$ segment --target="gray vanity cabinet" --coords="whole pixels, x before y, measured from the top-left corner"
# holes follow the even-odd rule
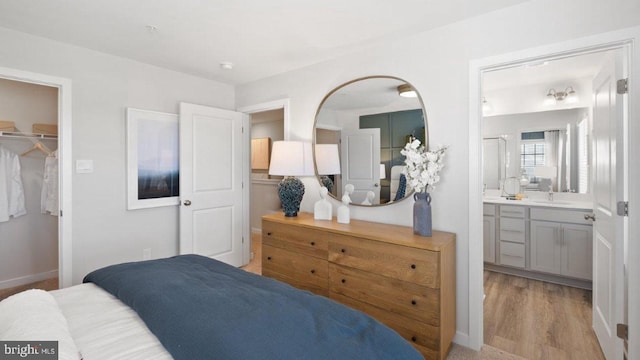
[[[584,216],[585,212],[570,210],[537,209],[531,208],[530,236],[530,266],[532,270],[586,280],[592,280],[592,226],[585,223]]]
[[[496,263],[496,205],[490,204],[484,204],[483,209],[483,226],[484,258],[484,262],[493,264]]]
[[[526,207],[520,206],[500,205],[499,218],[499,264],[519,268],[524,269],[526,265],[526,211]]]

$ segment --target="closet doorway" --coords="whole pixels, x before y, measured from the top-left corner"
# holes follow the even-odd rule
[[[241,108],[237,110],[250,115],[250,135],[251,141],[247,149],[250,155],[250,163],[246,165],[250,175],[250,196],[248,207],[249,230],[250,236],[250,265],[244,269],[257,273],[261,273],[261,216],[282,210],[277,191],[277,186],[282,177],[275,177],[268,174],[269,164],[272,145],[274,141],[289,140],[289,99],[283,99]]]
[[[46,282],[47,289],[71,286],[72,281],[71,256],[71,150],[71,80],[0,67],[0,144],[4,165],[11,164],[8,168],[4,166],[0,173],[0,177],[5,180],[12,176],[11,191],[4,187],[4,198],[12,194],[11,206],[7,200],[2,205],[5,209],[0,224],[0,289],[27,287],[32,283]]]

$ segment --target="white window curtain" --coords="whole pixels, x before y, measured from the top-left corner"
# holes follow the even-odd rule
[[[559,160],[560,152],[560,132],[561,131],[557,130],[544,131],[545,151],[545,166],[554,168],[558,169]],[[551,179],[552,183],[552,187],[553,191],[558,191],[558,176]]]
[[[554,168],[556,175],[552,180],[551,178],[553,191],[561,191],[568,188],[568,184],[567,180],[569,175],[569,170],[567,165],[568,159],[568,141],[567,130],[552,130],[544,132],[545,146],[545,166]]]

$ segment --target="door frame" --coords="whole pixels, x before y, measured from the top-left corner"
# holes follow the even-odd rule
[[[250,201],[252,183],[251,182],[251,122],[249,118],[245,125],[244,137],[246,140],[243,151],[244,167],[244,183],[249,185],[244,187],[245,195],[243,198],[243,215],[244,219],[243,232],[243,237],[250,240],[243,242],[243,253],[244,263],[248,263],[251,259],[251,216],[250,212],[251,208]],[[244,113],[250,116],[252,114],[272,110],[283,109],[284,119],[284,140],[290,140],[290,99],[286,98],[237,108],[236,111]]]
[[[60,215],[58,219],[58,276],[60,288],[72,286],[72,267],[73,263],[72,252],[72,179],[73,173],[72,158],[72,83],[70,79],[8,68],[0,67],[0,77],[5,79],[58,88],[58,134],[59,168],[59,193]]]
[[[625,124],[628,130],[627,139],[640,138],[640,125],[637,120],[640,110],[640,95],[634,81],[640,78],[639,68],[633,66],[633,59],[640,59],[640,50],[637,43],[640,39],[640,26],[627,29],[620,30],[519,51],[470,61],[469,74],[469,205],[469,234],[482,234],[482,167],[481,163],[482,145],[482,116],[481,95],[482,73],[486,71],[509,67],[536,60],[559,58],[590,52],[616,48],[627,47],[629,51],[628,68],[629,82],[627,119],[636,119]],[[468,312],[469,316],[469,334],[457,334],[456,342],[465,343],[471,348],[479,350],[483,343],[483,277],[482,240],[469,240],[469,266],[468,270],[469,288]],[[636,307],[628,306],[629,330],[629,358],[637,357],[640,352],[640,310]],[[640,203],[640,189],[631,185],[628,189],[627,199],[631,205],[628,220],[628,239],[640,239],[640,214],[633,211],[633,206]],[[640,241],[628,241],[628,263],[627,274],[637,274],[640,270]],[[637,183],[640,178],[640,162],[628,161],[626,165],[627,184]],[[640,303],[640,284],[629,282],[627,304]],[[628,154],[640,153],[640,144],[626,140],[626,149]]]

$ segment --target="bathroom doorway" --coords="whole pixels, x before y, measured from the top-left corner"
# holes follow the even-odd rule
[[[602,104],[601,75],[611,63],[624,71],[628,68],[629,48],[625,41],[576,51],[544,55],[539,48],[532,52],[533,56],[512,55],[511,61],[488,60],[482,66],[478,64],[478,107],[482,121],[474,135],[480,147],[484,137],[500,137],[507,141],[505,160],[507,164],[507,180],[493,189],[487,188],[479,209],[484,219],[494,217],[494,258],[488,261],[491,273],[483,275],[486,281],[492,273],[509,276],[503,283],[514,285],[519,295],[537,287],[544,293],[570,293],[594,280],[593,294],[584,293],[576,298],[586,303],[593,300],[593,323],[584,325],[588,332],[605,324],[608,328],[624,321],[623,270],[627,266],[625,252],[627,248],[626,217],[612,218],[611,223],[620,231],[612,237],[609,270],[603,270],[600,228],[604,222],[594,223],[592,232],[582,232],[582,236],[593,240],[594,245],[582,246],[580,256],[591,261],[592,271],[584,270],[584,262],[580,264],[581,270],[576,272],[566,266],[575,252],[561,248],[575,239],[576,229],[571,223],[591,219],[603,206],[603,198],[597,193],[600,183],[619,192],[607,199],[607,206],[615,212],[615,199],[625,199],[628,180],[625,176],[614,177],[610,187],[599,171],[606,165],[615,173],[616,159],[619,170],[626,165],[625,138],[622,132],[612,131],[607,142],[620,157],[603,163],[599,154],[601,138],[603,113],[599,110]],[[588,359],[598,353],[590,346],[569,344],[570,349],[561,349],[562,342],[571,343],[571,337],[561,341],[562,336],[541,335],[540,341],[522,345],[509,344],[510,337],[521,331],[520,337],[531,339],[536,325],[525,321],[546,316],[554,327],[566,320],[561,312],[542,306],[525,316],[523,321],[515,321],[510,325],[491,325],[494,329],[488,329],[484,323],[484,340],[495,336],[495,327],[511,334],[500,339],[508,351],[530,358],[542,358],[583,351]],[[617,80],[627,78],[629,74],[616,74],[608,83],[611,105],[612,126],[625,126],[628,103],[624,94],[616,93]],[[555,236],[553,231],[544,232],[540,226],[553,222],[560,236],[560,247],[549,252],[541,251],[535,241]],[[621,342],[600,332],[594,345],[599,344],[607,358],[614,358],[622,349]],[[583,219],[553,218],[561,204],[562,212],[581,209],[585,212]],[[559,73],[564,77],[545,77],[544,72],[563,63],[574,63]],[[515,306],[500,304],[502,313],[530,305],[524,299]],[[540,254],[552,254],[554,269],[538,267],[546,261]],[[555,151],[548,143],[560,144],[553,156],[559,163],[548,164],[546,153]],[[579,73],[579,61],[592,62],[592,70]],[[611,303],[603,304],[604,288],[612,289]],[[501,87],[495,84],[500,77],[509,78],[510,87]],[[583,159],[581,164],[565,161],[568,153]],[[566,125],[550,125],[545,122],[565,117]],[[552,131],[560,134],[561,141],[545,141]],[[514,118],[523,118],[526,124],[520,128],[514,127]],[[505,198],[519,200],[524,196],[530,203],[505,202]],[[591,208],[580,206],[573,208],[574,201],[594,204]],[[472,182],[472,188],[482,189],[484,181]],[[513,127],[503,132],[497,127],[497,123]],[[530,80],[516,87],[518,76]],[[471,178],[484,179],[482,164],[477,178],[471,173]],[[543,281],[536,285],[524,284],[529,281]],[[476,215],[472,207],[470,211],[471,221]],[[615,104],[624,109],[617,114]],[[485,253],[493,248],[484,244]],[[566,309],[572,311],[577,307],[572,305]],[[544,224],[539,222],[539,215],[545,220]],[[560,282],[563,287],[552,290]],[[604,279],[610,280],[608,284],[602,284]],[[505,103],[500,97],[511,100]],[[613,120],[619,114],[619,120]]]

